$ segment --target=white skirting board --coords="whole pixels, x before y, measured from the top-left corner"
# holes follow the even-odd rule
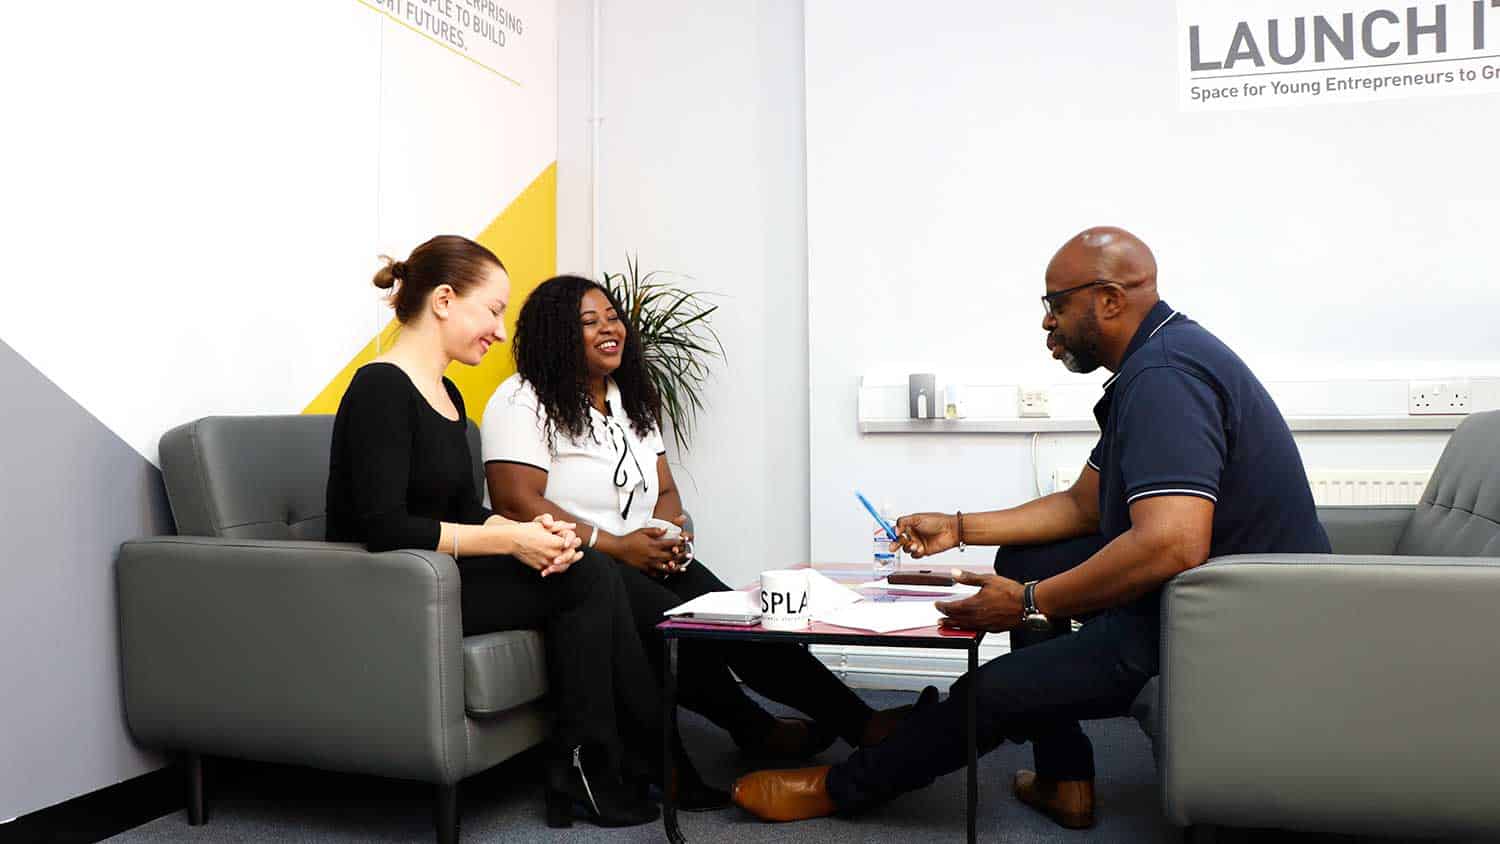
[[[852,688],[919,690],[928,685],[936,685],[942,693],[967,670],[967,652],[962,650],[823,645],[814,645],[809,650]],[[1009,633],[988,634],[980,647],[980,664],[1009,651]]]

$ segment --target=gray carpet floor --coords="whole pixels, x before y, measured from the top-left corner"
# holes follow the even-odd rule
[[[429,787],[411,783],[277,766],[221,761],[211,769],[211,816],[208,825],[191,829],[180,811],[107,840],[116,844],[153,844],[159,842],[432,842]],[[1155,770],[1147,740],[1131,720],[1119,719],[1086,724],[1096,749],[1098,826],[1082,833],[1064,830],[1016,802],[1008,791],[1013,770],[1032,767],[1029,747],[1005,745],[980,760],[979,840],[986,842],[1119,842],[1123,844],[1182,841],[1182,835],[1161,817]],[[793,824],[764,824],[733,807],[719,812],[679,815],[684,833],[691,842],[818,842],[963,841],[965,830],[965,775],[962,770],[854,820],[828,818]],[[569,830],[551,830],[544,823],[537,756],[526,754],[461,784],[460,803],[463,842],[658,842],[664,840],[661,824],[618,830],[600,829],[581,821]],[[747,768],[727,736],[695,716],[684,712],[682,727],[687,744],[707,780],[725,786]],[[1224,839],[1235,842],[1388,842],[1392,840],[1267,831],[1240,831]],[[878,708],[912,701],[909,692],[862,692]],[[823,754],[822,761],[837,761],[849,753],[842,741]]]

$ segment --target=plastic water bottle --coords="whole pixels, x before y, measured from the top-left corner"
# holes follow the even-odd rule
[[[891,540],[879,522],[873,522],[873,577],[877,579],[884,578],[899,570],[903,553],[899,548],[894,551],[890,550]],[[882,505],[879,509],[881,517],[894,528],[896,519],[891,514],[890,508]]]

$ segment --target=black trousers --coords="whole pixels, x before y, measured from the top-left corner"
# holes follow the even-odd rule
[[[512,556],[469,557],[460,561],[461,601],[465,635],[516,629],[535,629],[544,632],[550,695],[557,717],[554,740],[561,749],[588,743],[601,746],[616,760],[628,746],[659,755],[661,723],[661,697],[631,615],[616,563],[610,557],[586,548],[583,557],[564,572],[544,578]]]
[[[748,696],[730,671],[758,693],[802,711],[822,727],[856,745],[873,710],[804,648],[795,644],[685,640],[679,644],[678,699],[681,705],[707,718],[725,730],[741,745],[755,743],[773,724],[773,717]],[[662,638],[655,626],[664,619],[662,612],[703,594],[729,588],[700,561],[696,560],[684,571],[659,581],[621,562],[618,566],[638,635],[645,644],[658,680],[665,668],[661,663]]]
[[[1132,606],[1105,611],[1086,620],[1078,632],[1031,643],[995,659],[957,680],[945,701],[914,711],[890,737],[875,747],[858,750],[830,771],[827,781],[830,795],[841,811],[857,811],[921,787],[967,763],[966,696],[971,687],[976,692],[978,752],[986,754],[1004,741],[1032,742],[1039,774],[1058,779],[1086,779],[1094,776],[1092,748],[1078,721],[1126,715],[1140,690],[1158,670],[1159,622],[1156,614]],[[1014,579],[1033,580],[1073,567],[1103,545],[1100,537],[1087,537],[1049,545],[1003,549],[997,554],[996,571]]]

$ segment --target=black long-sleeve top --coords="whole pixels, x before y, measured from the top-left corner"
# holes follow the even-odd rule
[[[456,386],[446,378],[442,381],[460,414],[457,420],[447,419],[429,404],[403,370],[393,364],[377,362],[359,368],[341,401],[334,424],[326,504],[328,541],[359,542],[376,552],[402,548],[437,549],[442,523],[481,524],[493,513],[482,506],[475,488],[472,457],[468,445],[464,402]]]

